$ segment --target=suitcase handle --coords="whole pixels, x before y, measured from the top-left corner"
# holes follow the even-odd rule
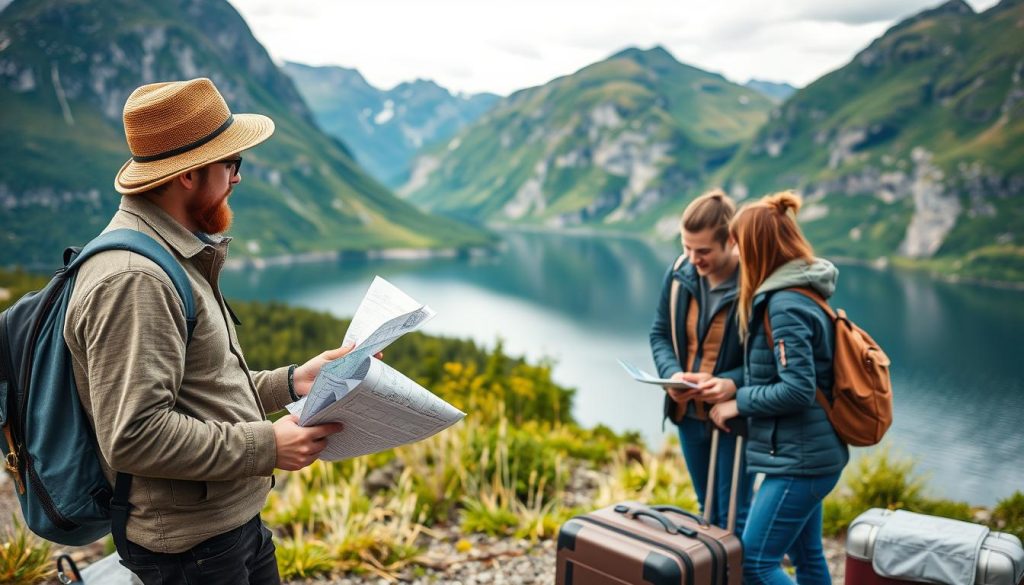
[[[667,505],[655,505],[650,508],[660,512],[665,512],[665,511],[677,513],[688,517],[696,521],[700,526],[709,526],[709,521],[698,515],[675,506]]]
[[[744,434],[737,434],[732,474],[732,482],[730,492],[730,498],[728,507],[727,530],[733,532],[735,527],[737,504],[736,500],[743,452]],[[720,431],[717,426],[712,425],[712,432],[710,454],[710,461],[705,501],[704,518],[709,521],[714,500],[715,486],[715,478],[717,470],[717,465]]]
[[[62,584],[83,583],[82,579],[76,564],[72,558],[66,554],[61,554],[56,560],[58,581]]]
[[[697,533],[696,531],[687,527],[677,525],[665,516],[656,510],[644,508],[632,509],[625,505],[616,505],[614,511],[634,519],[642,516],[649,517],[659,522],[669,534],[682,534],[689,537],[696,537]]]

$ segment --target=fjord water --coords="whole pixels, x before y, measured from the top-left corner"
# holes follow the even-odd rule
[[[638,430],[654,447],[661,444],[661,388],[632,382],[615,361],[621,357],[655,374],[648,347],[648,330],[665,271],[679,251],[672,244],[654,245],[640,240],[518,232],[505,234],[498,252],[484,257],[418,260],[363,260],[226,271],[221,283],[229,299],[276,300],[350,317],[375,274],[382,276],[439,313],[424,329],[429,333],[473,339],[491,348],[500,337],[508,354],[553,359],[555,381],[576,389],[574,416],[584,425],[604,424],[616,430]],[[913,458],[930,494],[988,506],[1024,487],[1024,362],[1020,338],[1024,325],[1024,292],[941,282],[922,275],[843,265],[834,302],[871,333],[893,359],[896,422],[883,443],[893,454]]]

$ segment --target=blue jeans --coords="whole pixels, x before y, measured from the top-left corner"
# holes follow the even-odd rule
[[[209,539],[184,552],[173,554],[155,552],[128,541],[126,551],[118,551],[122,558],[120,563],[130,570],[146,585],[174,585],[223,584],[277,585],[281,584],[272,536],[258,515],[241,526]]]
[[[686,465],[692,480],[702,514],[705,508],[707,480],[710,462],[711,432],[711,423],[686,416],[677,427]],[[727,524],[727,519],[736,442],[735,435],[720,431],[715,490],[710,518],[712,524],[725,528]],[[746,459],[745,454],[741,458],[741,465],[737,495],[737,507],[735,533],[738,538],[742,535],[751,503],[753,479],[746,471]]]
[[[766,477],[753,501],[743,538],[744,560],[744,584],[792,585],[793,581],[780,566],[783,556],[788,555],[796,570],[797,582],[801,585],[828,585],[832,583],[822,545],[822,500],[834,488],[840,477],[840,473],[806,476],[770,475]]]

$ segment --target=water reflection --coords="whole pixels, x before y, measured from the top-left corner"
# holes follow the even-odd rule
[[[602,423],[618,430],[639,429],[652,444],[661,440],[659,390],[631,383],[614,363],[617,357],[652,368],[646,338],[664,271],[679,251],[671,243],[657,248],[637,240],[509,232],[497,254],[485,257],[412,261],[351,261],[229,272],[222,277],[225,291],[233,298],[280,300],[345,316],[351,314],[374,274],[380,274],[439,312],[427,327],[428,332],[472,338],[489,346],[500,336],[511,353],[556,359],[555,380],[578,389],[574,414],[583,425]],[[987,505],[1024,487],[1024,435],[1018,431],[1024,421],[1024,385],[1019,374],[1020,346],[1014,333],[1024,329],[1024,293],[934,281],[922,275],[879,271],[857,266],[842,266],[836,303],[879,341],[892,358],[896,398],[896,422],[885,444],[918,461],[918,468],[933,476],[928,487],[936,494]]]

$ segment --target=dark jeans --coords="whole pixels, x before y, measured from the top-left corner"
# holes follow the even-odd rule
[[[707,481],[710,462],[711,434],[710,423],[690,417],[685,417],[678,426],[678,431],[685,462],[702,512],[705,506]],[[715,490],[710,517],[711,523],[722,528],[726,528],[736,444],[735,434],[720,432],[717,462]],[[753,490],[753,477],[746,472],[746,459],[745,454],[741,458],[741,467],[737,492],[737,502],[736,523],[734,533],[741,539],[751,502]]]
[[[228,584],[277,585],[281,583],[277,565],[272,535],[258,515],[239,527],[211,538],[182,553],[156,553],[129,541],[127,551],[119,550],[122,564],[137,575],[145,585],[211,585]]]
[[[830,474],[811,476],[766,476],[753,502],[743,539],[744,561],[744,583],[748,585],[792,585],[793,581],[780,566],[784,555],[788,555],[796,570],[796,580],[801,585],[831,585],[831,580],[822,544],[822,500],[834,488],[840,477],[840,472]]]

